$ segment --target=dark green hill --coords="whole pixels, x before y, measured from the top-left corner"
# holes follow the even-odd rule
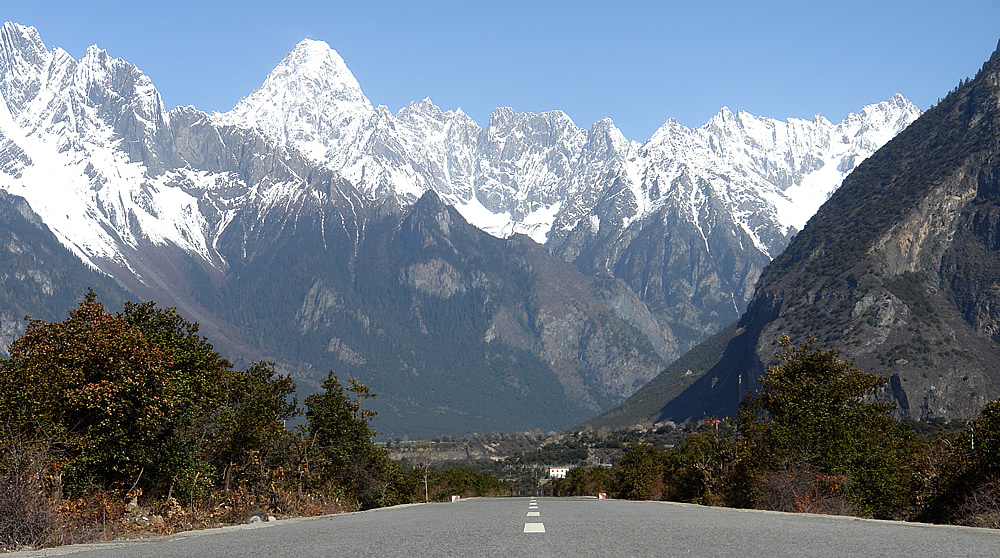
[[[683,355],[664,369],[659,375],[621,404],[606,412],[583,423],[577,428],[595,430],[606,427],[612,430],[620,430],[639,425],[650,427],[660,421],[672,418],[664,409],[665,402],[672,401],[719,362],[727,345],[739,331],[735,322],[722,330]]]
[[[67,311],[76,306],[91,287],[100,294],[110,308],[120,308],[127,297],[126,293],[109,277],[87,266],[61,244],[22,198],[0,192],[0,310],[0,347],[6,348],[26,327],[25,316],[48,321],[65,319]]]
[[[618,279],[588,277],[526,237],[497,239],[468,224],[455,209],[447,206],[431,190],[404,213],[391,204],[371,209],[361,202],[319,205],[308,194],[286,202],[291,208],[261,222],[237,217],[220,246],[231,266],[223,279],[200,275],[194,266],[189,274],[199,303],[241,328],[245,341],[295,374],[302,395],[314,390],[329,368],[342,377],[355,376],[381,395],[372,404],[379,413],[378,428],[386,435],[420,437],[444,433],[563,429],[618,403],[648,381],[663,367],[660,327],[641,301]],[[244,245],[252,245],[254,257],[241,257]]]

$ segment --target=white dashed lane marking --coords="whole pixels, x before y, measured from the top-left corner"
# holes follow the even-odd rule
[[[544,523],[538,522],[525,522],[523,532],[526,533],[545,533]],[[526,517],[540,517],[540,514],[536,501],[533,499],[529,501],[529,510]]]

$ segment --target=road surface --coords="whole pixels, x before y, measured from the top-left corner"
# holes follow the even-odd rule
[[[152,557],[171,558],[196,556],[281,558],[285,557],[374,556],[438,557],[499,556],[737,556],[760,557],[787,556],[871,556],[914,557],[1000,556],[1000,531],[835,517],[728,509],[659,502],[638,502],[576,498],[486,498],[447,503],[423,504],[316,518],[287,520],[140,540],[56,548],[12,555],[29,557],[67,555],[76,558]]]

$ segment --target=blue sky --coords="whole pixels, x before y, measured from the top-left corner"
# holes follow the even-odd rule
[[[721,1],[563,2],[349,1],[99,1],[0,0],[1,19],[37,27],[48,48],[59,46],[79,58],[92,43],[136,65],[152,78],[168,109],[188,104],[207,111],[226,111],[263,81],[269,71],[303,38],[324,40],[341,54],[371,101],[394,110],[427,96],[444,109],[460,108],[483,125],[497,105],[533,112],[561,109],[583,128],[606,116],[611,117],[628,138],[642,141],[671,116],[689,128],[703,124],[723,106],[781,119],[822,113],[832,121],[900,92],[924,110],[981,67],[1000,40],[1000,0],[908,1]]]

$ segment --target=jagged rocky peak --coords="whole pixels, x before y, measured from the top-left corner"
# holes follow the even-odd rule
[[[625,154],[629,148],[630,142],[614,124],[610,118],[605,117],[595,122],[588,131],[586,144],[584,149],[592,157],[604,156],[608,161]]]
[[[537,210],[547,211],[565,198],[566,187],[571,182],[576,163],[587,137],[587,131],[579,128],[563,111],[550,111],[542,113],[519,113],[508,107],[501,107],[493,112],[486,130],[480,137],[476,152],[478,160],[476,182],[478,200],[493,214],[510,214],[515,222],[524,223],[538,217]],[[546,217],[545,230],[551,229],[551,217]],[[593,188],[602,188],[603,184],[593,184]]]
[[[305,39],[299,43],[271,73],[269,79],[281,79],[287,82],[304,82],[312,85],[324,87],[329,98],[370,108],[370,102],[364,95],[359,84],[340,55],[326,43],[322,41]]]
[[[520,113],[509,107],[501,107],[494,110],[490,117],[487,129],[489,134],[494,137],[508,137],[514,134],[525,135],[525,140],[546,141],[554,141],[567,134],[575,135],[583,132],[566,113],[560,110],[556,110],[539,113],[524,112]]]
[[[912,112],[914,105],[900,93],[896,93],[889,100],[881,102],[875,105],[869,105],[862,110],[867,110],[873,106],[877,107],[887,113],[892,112]]]
[[[81,95],[86,95],[86,103],[96,109],[96,114],[115,131],[118,137],[126,140],[122,147],[130,156],[133,161],[143,161],[156,168],[158,144],[163,138],[156,137],[166,128],[167,115],[159,93],[146,75],[135,66],[119,58],[113,58],[104,50],[95,45],[89,47],[75,69],[74,83]]]
[[[480,147],[480,152],[495,164],[499,161],[525,157],[530,153],[547,155],[544,151],[553,148],[564,157],[570,158],[576,155],[586,138],[587,132],[577,126],[567,114],[559,110],[548,111],[543,113],[517,112],[509,107],[499,107],[491,115],[487,126],[485,141]],[[555,171],[561,169],[553,168],[552,162],[559,166],[560,161],[549,158],[545,161],[546,170]],[[527,166],[531,161],[519,161],[523,166]],[[531,189],[531,184],[523,184],[522,188]],[[536,180],[544,176],[535,176]]]
[[[508,125],[506,124],[515,120],[517,113],[512,107],[498,107],[491,113],[488,124],[488,127],[492,129],[501,129]]]
[[[0,29],[0,69],[6,72],[25,66],[41,67],[44,63],[44,56],[46,52],[46,48],[35,28],[6,21]]]
[[[99,133],[96,128],[106,127],[114,132],[116,138],[126,140],[122,146],[133,161],[151,161],[156,136],[164,127],[166,116],[159,94],[149,79],[135,66],[121,59],[113,58],[104,50],[92,45],[79,61],[58,47],[48,53],[35,29],[7,22],[0,31],[0,91],[12,116],[20,120],[18,125],[27,129],[51,131],[61,129],[62,133],[76,136]]]
[[[402,108],[393,116],[385,119],[402,142],[411,144],[409,148],[418,150],[448,149],[447,143],[454,139],[455,132],[451,128],[458,128],[465,135],[464,139],[473,147],[481,129],[475,121],[461,110],[443,110],[428,97],[418,102],[413,101],[407,106]],[[442,157],[448,156],[443,153],[431,155]],[[385,108],[387,114],[389,109]],[[420,146],[414,144],[425,144]]]
[[[21,111],[26,101],[36,94],[40,86],[41,77],[48,60],[46,48],[35,28],[7,22],[0,29],[0,101],[6,102],[7,108],[14,116]]]
[[[445,113],[436,105],[432,101],[429,97],[425,97],[424,99],[418,102],[416,101],[411,101],[409,105],[401,109],[397,113],[397,118],[405,115],[414,114],[422,114],[436,117]]]

